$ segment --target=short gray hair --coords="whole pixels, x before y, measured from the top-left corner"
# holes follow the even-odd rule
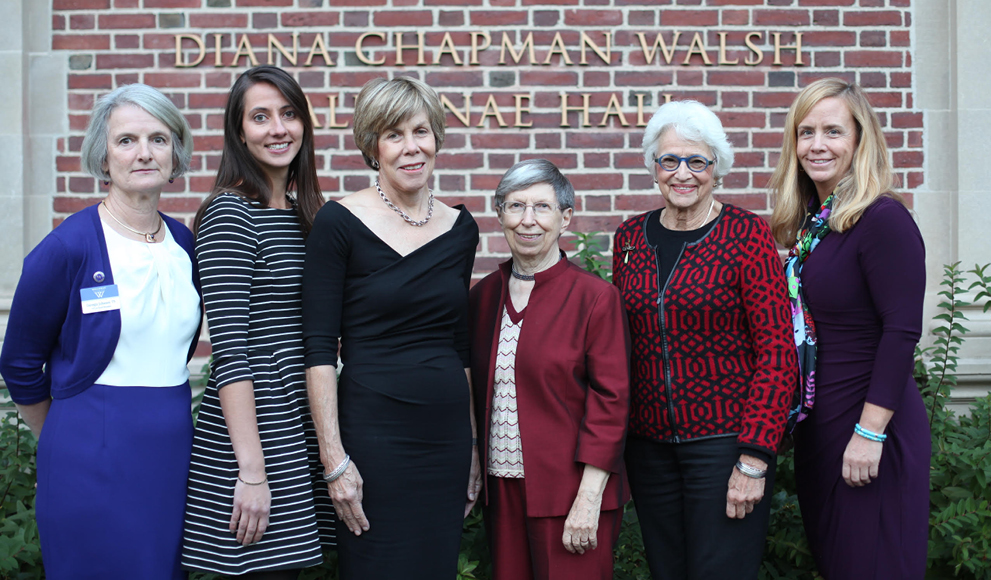
[[[562,211],[574,207],[575,203],[575,194],[573,186],[570,182],[553,163],[545,159],[528,159],[515,164],[505,173],[496,189],[494,197],[494,203],[497,208],[501,207],[507,195],[540,184],[549,184],[555,192],[557,203]]]
[[[674,130],[682,139],[707,145],[715,156],[714,177],[718,184],[731,170],[734,162],[734,153],[719,119],[709,108],[694,100],[668,102],[657,110],[647,125],[643,139],[644,164],[656,179],[657,166],[656,161],[657,145],[668,130]]]
[[[98,179],[109,180],[109,174],[104,169],[108,153],[109,119],[116,108],[129,104],[139,107],[168,127],[172,134],[171,138],[173,147],[173,164],[171,178],[179,177],[189,170],[193,149],[193,142],[191,130],[185,118],[171,100],[156,89],[144,84],[136,83],[119,87],[98,100],[93,110],[81,150],[81,163],[84,170]]]

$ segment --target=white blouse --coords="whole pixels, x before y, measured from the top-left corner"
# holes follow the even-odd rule
[[[192,281],[192,266],[188,253],[175,241],[166,225],[161,226],[165,236],[162,242],[151,244],[126,238],[102,222],[114,281],[118,288],[120,300],[121,331],[117,346],[110,363],[95,383],[110,386],[172,387],[185,383],[189,377],[186,361],[189,346],[201,320],[200,300]]]

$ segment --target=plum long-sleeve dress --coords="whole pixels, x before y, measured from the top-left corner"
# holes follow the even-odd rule
[[[796,434],[796,470],[799,498],[807,535],[820,573],[829,580],[857,579],[922,579],[925,572],[929,502],[930,435],[924,403],[912,376],[914,347],[921,335],[925,274],[923,237],[908,211],[894,199],[882,198],[872,204],[853,228],[826,236],[806,262],[802,274],[808,304],[818,333],[816,404],[808,419],[799,424]],[[865,487],[851,488],[842,480],[842,457],[866,402],[895,411],[887,427],[878,477]]]

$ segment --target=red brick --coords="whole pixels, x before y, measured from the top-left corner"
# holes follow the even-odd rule
[[[764,0],[709,0],[708,5],[711,6],[760,6],[764,4]]]
[[[110,0],[52,0],[52,10],[56,11],[65,10],[97,10],[110,8]]]
[[[720,118],[724,127],[748,127],[761,128],[765,127],[765,114],[759,112],[755,113],[735,112],[716,112]]]
[[[623,175],[615,172],[610,172],[606,173],[588,173],[574,174],[570,175],[569,179],[577,190],[585,191],[590,190],[619,189],[623,187]]]
[[[765,9],[767,10],[755,10],[753,16],[754,24],[760,26],[807,26],[810,22],[810,11],[803,10]]]
[[[622,224],[623,220],[621,216],[593,216],[586,214],[578,214],[573,217],[569,229],[576,232],[613,232]],[[576,183],[574,183],[576,190],[583,191],[590,188],[581,187]],[[573,183],[575,178],[571,178]]]
[[[212,46],[213,41],[212,32],[206,32],[226,28],[244,29],[248,27],[248,18],[247,14],[240,13],[210,13],[200,14],[194,13],[189,15],[189,24],[191,28],[208,29],[201,33],[204,41],[208,46]],[[225,45],[229,44],[229,38],[225,38]],[[223,36],[228,37],[228,33]]]
[[[456,71],[436,72],[427,73],[425,80],[429,86],[461,87],[480,87],[484,86],[484,73],[480,71],[468,70],[470,71]],[[442,59],[442,62],[447,59]]]
[[[144,0],[144,8],[165,8],[169,9],[188,8],[200,8],[202,4],[201,0]]]
[[[750,104],[750,93],[744,92],[723,91],[721,94],[721,103],[722,107],[748,107]]]
[[[839,23],[839,10],[813,10],[813,24],[819,26],[837,26]]]
[[[74,156],[58,156],[56,159],[56,169],[60,172],[77,172],[81,171],[80,157]]]
[[[113,80],[111,75],[107,74],[78,74],[70,73],[68,80],[68,89],[109,89],[113,88]]]
[[[90,111],[94,105],[95,99],[94,95],[90,94],[69,93],[67,103],[70,111]]]
[[[920,172],[908,172],[907,187],[910,189],[915,189],[919,187],[924,184],[924,173]],[[911,194],[905,194],[907,201],[911,200]]]
[[[764,153],[757,151],[738,151],[735,153],[734,168],[759,168],[764,166]]]
[[[899,92],[876,92],[868,91],[867,94],[868,99],[875,108],[901,108],[903,105],[903,95]],[[881,112],[878,113],[882,126],[886,126],[885,121],[885,113]]]
[[[470,137],[472,149],[506,149],[523,150],[528,148],[530,143],[530,137],[528,133],[507,134],[501,133],[491,133],[487,134],[474,134]]]
[[[568,153],[562,153],[558,154],[548,153],[535,154],[525,153],[520,153],[520,161],[533,158],[542,158],[551,162],[559,168],[563,170],[568,169],[576,169],[578,166],[577,155]],[[577,183],[573,184],[577,187]]]
[[[824,31],[812,31],[804,32],[802,37],[803,45],[803,52],[807,47],[824,46],[856,46],[857,38],[855,32],[835,30],[828,30]]]
[[[902,66],[902,53],[882,50],[851,50],[843,54],[843,65],[850,67],[868,67],[872,68],[885,67],[898,67]]]
[[[761,108],[789,108],[795,98],[794,92],[756,92],[754,95],[754,107]]]
[[[154,14],[100,14],[98,20],[100,29],[133,29],[156,28],[156,19]]]
[[[752,134],[753,146],[757,148],[769,148],[776,149],[781,147],[783,143],[783,135],[780,131],[768,132],[755,132]]]
[[[373,22],[375,26],[384,27],[404,27],[403,42],[406,44],[414,44],[416,41],[416,34],[405,31],[411,27],[424,26],[433,26],[433,17],[431,11],[419,11],[407,10],[405,11],[385,11],[375,12],[373,18]]]
[[[763,211],[768,209],[768,195],[761,193],[754,193],[746,194],[735,193],[731,194],[717,194],[714,196],[718,202],[731,204],[750,211]],[[742,178],[746,179],[746,174],[742,174]],[[735,175],[731,174],[727,179]]]
[[[155,66],[155,59],[154,55],[146,54],[100,54],[96,56],[96,68],[101,69],[138,68],[150,68]]]
[[[888,11],[852,11],[844,12],[843,17],[843,26],[868,26],[872,27],[883,26],[898,26],[902,25],[902,11],[890,10]]]
[[[750,24],[750,13],[746,10],[727,10],[725,9],[720,11],[722,25],[737,26],[747,25]],[[759,3],[761,0],[754,0]]]
[[[564,24],[570,26],[585,26],[602,27],[623,25],[623,15],[621,11],[615,10],[564,10]],[[593,40],[597,40],[593,34],[590,34]]]
[[[659,204],[658,195],[642,195],[644,194],[624,195],[615,195],[615,207],[617,211],[628,211],[641,212],[650,211],[657,208]],[[653,193],[657,194],[656,189]]]
[[[91,14],[71,14],[69,21],[71,30],[87,30],[95,28],[96,24],[95,16]]]
[[[704,71],[692,70],[679,70],[676,74],[677,81],[675,83],[677,87],[684,86],[699,86],[703,84],[705,76]]]
[[[665,27],[682,26],[716,26],[719,21],[719,12],[715,10],[666,10],[660,13],[661,26]],[[683,33],[682,37],[686,43],[692,40],[692,34]]]
[[[566,143],[565,147],[569,149],[578,148],[591,148],[595,149],[610,148],[623,148],[625,140],[625,134],[616,134],[596,132],[568,132],[565,137]]]
[[[826,6],[853,6],[857,0],[799,0],[799,6],[813,6],[817,7]]]
[[[340,19],[340,13],[335,11],[326,11],[300,12],[281,12],[281,25],[289,28],[313,26],[335,26],[339,25]]]
[[[893,112],[891,115],[891,126],[894,128],[923,128],[923,113]]]
[[[69,191],[73,193],[92,193],[97,190],[95,186],[96,180],[91,177],[69,177]]]
[[[236,7],[266,7],[289,6],[293,6],[293,0],[236,0]]]
[[[924,156],[921,151],[896,151],[892,153],[893,162],[893,166],[897,168],[919,168],[923,167]]]
[[[859,82],[862,87],[867,88],[887,88],[887,76],[882,72],[865,72],[860,72],[860,77]]]
[[[52,36],[52,48],[56,50],[106,50],[110,48],[110,35],[59,35],[57,34]]]
[[[906,47],[910,46],[911,42],[910,32],[907,30],[895,30],[890,32],[890,45],[894,47]]]
[[[146,73],[144,77],[144,82],[157,88],[195,87],[199,87],[203,76],[197,72],[161,72],[159,73]]]
[[[908,131],[907,145],[908,147],[917,148],[921,148],[923,145],[923,135],[922,131]]]
[[[884,135],[886,144],[889,149],[898,149],[904,146],[904,133],[900,132],[885,132]]]
[[[766,81],[766,74],[762,71],[748,70],[722,71],[712,70],[707,73],[708,84],[711,86],[718,85],[735,87],[744,86],[763,86]]]

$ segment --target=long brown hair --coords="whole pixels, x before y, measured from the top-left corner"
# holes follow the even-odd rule
[[[313,123],[306,98],[301,88],[289,73],[275,66],[264,65],[250,69],[242,74],[235,82],[230,91],[224,117],[224,146],[214,187],[210,195],[203,201],[194,219],[194,232],[197,232],[206,209],[217,196],[225,192],[233,192],[251,200],[267,206],[272,196],[272,185],[260,165],[251,154],[242,139],[245,94],[249,88],[258,83],[267,83],[275,87],[289,103],[303,124],[303,136],[300,150],[289,165],[287,179],[287,191],[296,190],[296,209],[304,236],[310,232],[317,211],[323,206],[324,199],[320,190],[316,171]]]
[[[808,205],[817,195],[815,184],[809,176],[800,170],[797,152],[797,126],[818,103],[827,98],[839,98],[845,102],[856,124],[858,142],[850,169],[837,184],[829,222],[831,230],[842,232],[854,226],[864,212],[878,197],[887,196],[900,200],[899,196],[892,191],[893,174],[883,133],[878,118],[861,87],[835,78],[826,78],[812,83],[801,92],[791,106],[785,121],[783,144],[780,159],[768,185],[775,203],[770,222],[775,241],[786,247],[793,245],[806,216]]]

